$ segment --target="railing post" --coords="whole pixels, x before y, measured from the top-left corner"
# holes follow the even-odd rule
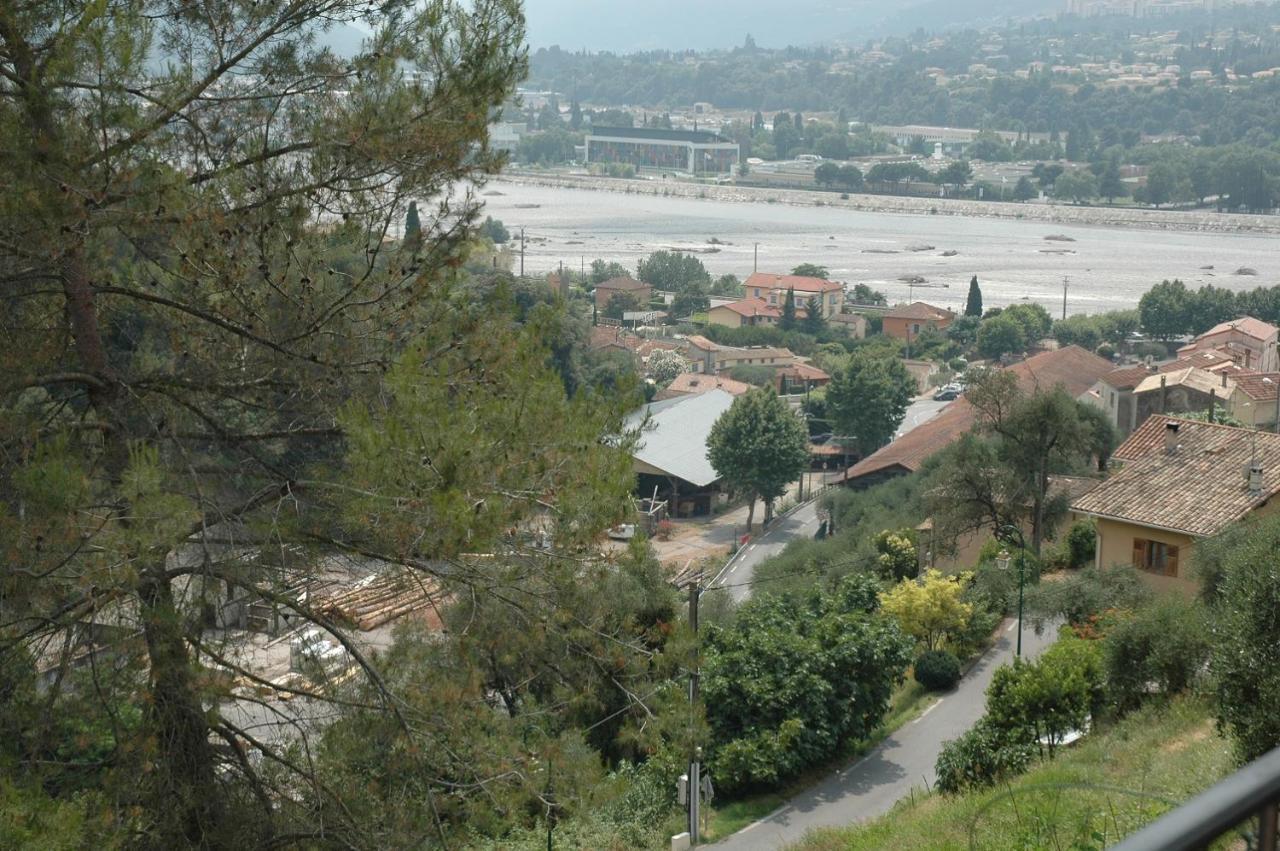
[[[1259,851],[1277,851],[1278,823],[1278,802],[1274,800],[1259,810],[1259,841],[1257,847]]]

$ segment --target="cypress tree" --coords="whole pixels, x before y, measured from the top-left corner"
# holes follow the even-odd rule
[[[404,230],[404,240],[407,242],[421,240],[421,224],[416,202],[411,200],[406,216]]]
[[[983,312],[982,295],[977,277],[975,274],[971,279],[964,315],[969,316],[981,317]]]
[[[783,330],[791,330],[795,329],[797,322],[795,295],[793,289],[788,289],[784,301],[779,326]]]

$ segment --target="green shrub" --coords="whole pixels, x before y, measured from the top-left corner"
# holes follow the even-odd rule
[[[1125,618],[1111,628],[1103,642],[1107,688],[1110,699],[1120,713],[1136,709],[1152,690],[1165,696],[1188,690],[1207,663],[1211,650],[1208,620],[1203,605],[1179,596],[1169,595]]]
[[[1036,755],[1036,749],[1031,743],[1020,740],[983,718],[971,729],[955,740],[945,743],[936,762],[936,788],[947,795],[990,786],[1003,777],[1022,773],[1029,768]]]
[[[1032,664],[1016,660],[1013,666],[1004,666],[997,670],[987,691],[987,718],[997,727],[1008,731],[1015,740],[1032,744],[1042,739],[1048,742],[1047,751],[1052,756],[1057,739],[1069,731],[1084,728],[1089,720],[1103,705],[1104,683],[1102,650],[1099,643],[1065,635]]]
[[[1081,625],[1109,609],[1136,609],[1151,599],[1151,592],[1131,566],[1115,566],[1103,568],[1087,567],[1053,582],[1041,583],[1033,587],[1029,584],[1026,593],[1025,607],[1028,614],[1038,625],[1050,619],[1062,619],[1073,625]]]
[[[1080,521],[1072,525],[1065,538],[1065,542],[1071,568],[1084,567],[1095,560],[1097,535],[1095,525],[1089,521]]]
[[[925,652],[918,657],[914,665],[914,679],[931,691],[945,691],[954,687],[962,677],[959,661],[953,653],[946,651],[934,650]]]

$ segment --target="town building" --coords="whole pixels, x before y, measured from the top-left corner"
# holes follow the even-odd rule
[[[587,163],[608,164],[612,163],[629,164],[639,169],[681,172],[696,175],[715,175],[731,173],[740,160],[739,144],[714,132],[691,130],[670,130],[638,127],[592,127],[585,139],[585,157]]]
[[[684,517],[709,513],[719,490],[717,485],[721,477],[709,460],[707,442],[712,426],[732,406],[735,395],[720,389],[711,389],[706,392],[679,396],[651,403],[629,416],[625,424],[628,431],[641,430],[633,454],[633,465],[637,478],[637,492],[648,497],[656,490],[660,497],[667,500],[675,517]]]
[[[929,458],[951,445],[977,423],[977,413],[963,396],[942,410],[938,415],[861,460],[847,470],[843,483],[856,488],[865,488],[894,477],[917,472]],[[1054,351],[1043,352],[1006,368],[1017,377],[1019,385],[1026,393],[1038,388],[1049,389],[1061,385],[1073,398],[1084,399],[1099,378],[1114,368],[1110,362],[1073,344]]]
[[[877,125],[872,128],[875,132],[886,134],[898,147],[906,148],[921,138],[930,151],[940,146],[941,151],[948,156],[961,156],[976,141],[983,132],[994,135],[1009,144],[1014,144],[1022,138],[1032,142],[1050,142],[1050,134],[1042,132],[1020,134],[1013,131],[986,131],[969,128],[956,128],[921,125]],[[986,72],[983,68],[975,74],[982,77]]]
[[[789,349],[760,346],[756,347],[740,347],[724,346],[713,342],[701,335],[692,335],[685,339],[685,354],[692,364],[692,371],[710,375],[728,371],[737,366],[762,366],[778,369],[789,366],[796,362],[795,356]]]
[[[606,280],[596,285],[594,291],[595,306],[602,311],[608,308],[610,302],[615,295],[626,293],[634,297],[637,304],[642,307],[647,307],[652,296],[653,286],[630,277],[623,276]]]
[[[760,298],[747,298],[740,300],[712,307],[707,311],[708,323],[730,327],[742,327],[764,325],[776,325],[781,317],[781,311],[779,307],[772,305]]]
[[[853,339],[863,339],[867,336],[868,326],[867,318],[860,313],[842,312],[825,317],[831,327],[841,329]]]
[[[803,318],[805,307],[820,300],[824,317],[829,317],[842,313],[845,302],[843,284],[815,277],[757,272],[749,276],[744,283],[744,289],[748,298],[760,299],[779,309],[784,305],[788,291],[793,292],[798,315]]]
[[[679,375],[655,395],[655,402],[682,396],[694,395],[718,389],[736,397],[755,389],[753,385],[723,376],[687,372]]]
[[[887,311],[883,317],[882,332],[886,335],[909,342],[917,337],[924,331],[930,329],[943,332],[954,321],[956,314],[949,310],[918,301],[908,305],[899,305]]]
[[[1151,585],[1194,593],[1198,588],[1189,570],[1191,552],[1198,540],[1212,536],[1251,514],[1272,514],[1280,504],[1274,497],[1280,492],[1280,435],[1252,430],[1156,415],[1148,419],[1116,450],[1111,459],[1118,468],[1100,486],[1071,503],[1074,514],[1094,519],[1097,531],[1096,565],[1133,565]]]
[[[1280,370],[1280,356],[1277,352],[1277,344],[1280,328],[1252,317],[1244,317],[1220,324],[1198,336],[1189,344],[1179,349],[1177,354],[1181,357],[1197,351],[1218,350],[1227,354],[1243,369],[1260,372],[1274,372]]]
[[[1232,396],[1229,412],[1238,421],[1244,425],[1253,428],[1275,429],[1280,416],[1280,373],[1263,373],[1241,374],[1234,377],[1237,392]]]
[[[1195,367],[1185,368],[1149,375],[1132,389],[1136,419],[1139,426],[1155,414],[1173,415],[1195,413],[1220,413],[1226,411],[1236,390],[1235,381],[1225,373],[1214,373]]]

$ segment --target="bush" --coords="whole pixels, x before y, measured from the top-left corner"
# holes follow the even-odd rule
[[[1003,777],[1024,772],[1029,768],[1036,754],[1035,746],[1011,737],[1008,732],[995,726],[984,717],[971,729],[955,740],[945,743],[936,762],[936,788],[945,794],[958,794],[970,789],[977,789],[992,785]]]
[[[1008,731],[1016,740],[1034,744],[1043,738],[1048,741],[1048,753],[1052,756],[1056,740],[1073,729],[1082,729],[1103,704],[1104,689],[1103,654],[1098,644],[1065,634],[1034,663],[1017,662],[997,670],[987,691],[987,718],[998,727]]]
[[[1097,535],[1095,525],[1089,521],[1080,521],[1072,525],[1065,539],[1070,568],[1084,567],[1095,559]]]
[[[1207,663],[1211,650],[1208,620],[1203,605],[1179,596],[1170,595],[1118,621],[1110,630],[1104,642],[1106,679],[1110,698],[1117,711],[1123,713],[1137,708],[1153,689],[1162,695],[1172,695],[1189,689]]]
[[[914,679],[931,691],[946,691],[954,687],[961,678],[960,662],[952,652],[936,651],[927,651],[919,656],[914,665]]]

